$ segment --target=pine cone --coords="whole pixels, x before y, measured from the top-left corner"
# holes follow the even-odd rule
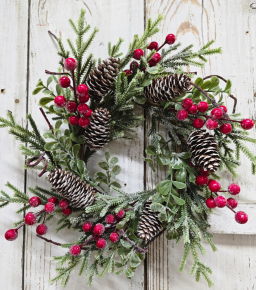
[[[155,236],[159,233],[162,227],[162,223],[159,221],[158,217],[158,213],[154,212],[150,209],[151,201],[149,201],[145,203],[145,207],[140,218],[138,226],[138,234],[139,238],[144,240],[147,242],[151,240]]]
[[[89,94],[92,98],[95,97],[99,99],[101,99],[110,89],[114,83],[117,75],[119,71],[120,60],[112,57],[111,57],[101,62],[103,63],[101,64],[100,64],[96,67],[94,69],[89,75],[87,79],[87,84],[89,88]]]
[[[90,205],[94,202],[94,196],[96,192],[90,185],[83,181],[78,177],[67,171],[59,169],[53,169],[48,176],[48,180],[57,191],[72,203],[69,205],[79,208],[85,208]]]
[[[193,159],[196,165],[203,168],[205,170],[212,171],[210,172],[215,172],[220,166],[221,159],[218,153],[217,146],[218,148],[217,143],[214,137],[204,130],[199,130],[192,132],[188,138],[188,145]]]
[[[97,150],[102,148],[106,146],[109,141],[110,131],[110,125],[111,115],[109,115],[109,111],[106,110],[108,109],[99,108],[92,113],[91,117],[91,121],[89,127],[86,129],[85,134],[85,143],[93,150]]]
[[[177,97],[181,96],[183,93],[191,89],[191,80],[187,75],[183,74],[178,75],[176,74],[172,74],[174,75],[170,75],[155,79],[152,82],[149,86],[144,88],[144,93],[146,98],[151,101],[155,103],[159,103],[162,101],[170,101]]]

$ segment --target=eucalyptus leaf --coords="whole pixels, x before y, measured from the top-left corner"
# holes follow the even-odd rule
[[[75,158],[78,158],[79,151],[80,149],[80,145],[79,144],[75,144],[72,148],[72,152],[73,152]]]
[[[173,183],[169,180],[164,180],[157,184],[156,189],[159,193],[165,196],[166,194],[167,196],[169,192],[172,184]]]
[[[138,257],[136,253],[133,253],[130,260],[130,267],[135,268],[136,268],[140,265],[141,261],[139,257]]]
[[[118,162],[118,158],[117,157],[113,157],[110,161],[110,163],[112,166],[116,164]]]
[[[121,167],[119,165],[115,165],[113,169],[112,168],[112,173],[116,174],[114,175],[119,175],[121,172]]]
[[[176,204],[180,205],[184,205],[185,203],[185,201],[184,200],[180,198],[175,196],[176,195],[172,195],[173,198]]]
[[[106,160],[108,161],[110,157],[110,153],[108,152],[106,152],[105,155]]]
[[[109,169],[108,163],[104,161],[100,161],[98,164],[102,169],[107,170]]]
[[[81,175],[82,174],[83,175],[85,171],[85,165],[84,161],[79,159],[77,162],[77,167]]]
[[[150,206],[151,210],[155,212],[166,213],[166,209],[165,206],[161,205],[163,204],[157,203],[152,203]]]
[[[181,182],[175,181],[173,181],[173,184],[176,188],[181,189],[185,188],[186,186],[186,184]]]

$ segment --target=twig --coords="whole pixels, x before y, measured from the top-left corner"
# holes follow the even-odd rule
[[[55,40],[59,41],[58,40],[58,37],[49,30],[48,31],[49,35],[50,35],[55,38]]]
[[[53,134],[54,136],[54,133],[53,128],[48,119],[43,109],[44,108],[40,108],[40,110],[46,121],[49,127]]]
[[[226,82],[228,81],[224,78],[218,75],[208,75],[210,76],[206,76],[206,77],[202,79],[204,80],[210,78],[214,76],[218,78],[224,80],[222,81]]]
[[[55,242],[54,241],[41,236],[37,234],[36,236],[41,239],[42,239],[47,242],[51,243],[55,245],[59,246],[63,245],[61,243]]]
[[[70,73],[64,72],[59,73],[57,72],[53,72],[46,70],[45,71],[46,74],[55,75],[67,75],[71,76]]]
[[[47,161],[44,157],[45,153],[45,151],[38,157],[34,157],[30,159],[26,162],[26,165],[29,167],[34,167],[38,165],[42,160],[44,160],[44,164],[45,164],[43,169],[39,175],[37,176],[41,177],[46,171],[47,167],[48,166]],[[31,162],[35,161],[36,159],[37,161],[35,163],[31,164]]]
[[[134,242],[130,240],[124,231],[125,230],[120,229],[122,230],[118,230],[120,234],[124,237],[126,241],[130,244],[138,251],[143,254],[146,254],[148,250],[147,247],[144,249],[143,249],[135,244]]]

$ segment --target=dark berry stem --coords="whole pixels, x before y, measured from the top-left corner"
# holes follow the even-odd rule
[[[16,226],[16,230],[18,230],[25,225],[25,222],[22,223],[22,224],[17,227]]]
[[[37,237],[42,239],[46,241],[47,242],[51,243],[55,245],[60,246],[63,244],[56,242],[55,242],[51,240],[46,238],[39,235],[36,235]]]
[[[118,230],[120,234],[124,237],[125,240],[129,243],[138,251],[143,254],[146,254],[148,250],[147,247],[144,249],[143,249],[135,244],[134,242],[130,240],[124,231],[125,230],[120,229],[122,230]]]
[[[165,41],[156,51],[159,51],[166,43]]]
[[[64,72],[59,73],[57,72],[51,72],[47,70],[45,70],[46,75],[47,74],[54,75],[66,75],[71,76],[70,73]]]
[[[48,31],[48,32],[51,36],[55,38],[56,41],[58,41],[58,39],[56,35],[54,34],[49,30]]]
[[[41,177],[46,171],[47,167],[48,166],[47,161],[44,157],[45,153],[45,151],[38,157],[34,157],[30,159],[26,162],[26,165],[29,167],[34,167],[38,165],[42,160],[44,160],[44,164],[45,164],[43,169],[39,175],[37,176]],[[31,162],[35,161],[36,159],[37,161],[35,163],[31,164]]]
[[[54,133],[53,128],[48,119],[43,109],[44,108],[40,108],[40,110],[48,125],[54,136]]]

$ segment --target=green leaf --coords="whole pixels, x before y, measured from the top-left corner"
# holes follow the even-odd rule
[[[206,90],[211,87],[211,81],[209,80],[205,81],[204,81],[203,85],[200,87],[204,90]]]
[[[176,155],[178,156],[178,157],[183,159],[187,159],[190,158],[190,152],[183,152]]]
[[[102,169],[107,170],[109,169],[108,163],[104,161],[100,161],[98,164]]]
[[[176,181],[180,182],[184,182],[186,179],[186,171],[184,167],[183,167],[177,171],[175,175],[175,177]]]
[[[230,92],[232,84],[231,80],[228,79],[224,90],[226,93],[230,94]]]
[[[133,98],[135,102],[141,105],[145,103],[146,102],[146,98],[143,96],[134,96]]]
[[[157,184],[156,189],[159,193],[165,196],[166,194],[167,196],[169,192],[172,184],[173,183],[169,180],[164,180]]]
[[[173,158],[172,161],[173,162],[169,165],[174,169],[180,169],[183,165],[182,161],[178,158]]]
[[[144,158],[144,162],[145,161],[149,163],[149,165],[153,171],[154,173],[156,171],[153,163],[153,160],[149,158]]]
[[[165,109],[169,107],[171,103],[171,101],[170,103],[169,101],[165,103],[164,108]]]
[[[47,78],[47,88],[52,81],[53,81],[53,77],[52,76],[49,76],[48,80]]]
[[[72,152],[73,152],[75,158],[78,158],[79,151],[80,149],[80,145],[79,144],[75,144],[72,148]]]
[[[185,203],[185,201],[184,200],[180,198],[175,196],[176,195],[172,195],[173,198],[176,204],[180,205],[184,205]]]
[[[85,142],[85,138],[84,135],[81,135],[77,137],[77,143],[82,144],[86,143]]]
[[[151,210],[155,212],[166,213],[166,209],[165,208],[162,204],[158,203],[152,203],[150,206]]]
[[[176,103],[175,106],[175,110],[181,110],[182,108],[182,106],[180,104]]]
[[[59,84],[56,84],[56,89],[57,95],[61,95],[62,94],[62,90]]]
[[[85,171],[85,165],[84,161],[79,159],[77,162],[77,167],[81,175],[83,175]]]
[[[127,278],[130,278],[134,276],[134,272],[131,270],[127,268],[125,271],[125,274]]]
[[[192,97],[190,98],[194,101],[196,101],[199,97],[201,94],[201,93],[197,88],[193,93]]]
[[[115,266],[118,268],[119,268],[123,267],[123,264],[119,262],[115,262]]]
[[[123,268],[122,270],[116,271],[115,274],[117,275],[121,275],[123,272]]]
[[[136,253],[133,253],[131,258],[130,261],[130,267],[132,268],[136,268],[140,265],[141,261],[140,259]]]
[[[54,97],[44,97],[39,100],[39,104],[40,106],[44,106],[53,101],[54,99]]]
[[[106,160],[108,161],[110,157],[110,153],[108,152],[106,152],[105,155]]]
[[[211,85],[209,89],[209,90],[213,90],[212,89],[217,87],[219,85],[219,81],[220,82],[218,77],[214,76],[212,77],[211,78]]]
[[[128,249],[132,247],[132,245],[125,240],[124,239],[120,239],[120,241],[123,247]]]
[[[151,79],[144,79],[142,83],[143,84],[140,84],[141,87],[145,87],[150,85],[152,81]]]
[[[39,93],[43,88],[44,90],[44,87],[38,87],[34,89],[32,93],[32,95],[35,95]]]
[[[44,86],[43,82],[40,78],[36,86],[38,87],[39,86]]]
[[[193,183],[195,182],[196,178],[196,177],[193,173],[189,173],[189,181]]]
[[[45,133],[42,135],[46,138],[49,138],[54,139],[54,135],[51,133]]]
[[[158,216],[159,220],[162,222],[167,221],[167,214],[165,213],[160,213]]]
[[[204,81],[203,79],[199,77],[199,79],[198,77],[195,81],[195,84],[199,86],[200,87],[203,85]]]
[[[55,129],[59,129],[60,128],[62,124],[62,120],[57,120],[57,122],[55,124]]]
[[[157,193],[153,195],[152,198],[152,202],[155,203],[163,203],[164,202],[164,198],[160,195],[162,194]]]
[[[112,166],[116,164],[118,162],[118,158],[117,157],[113,157],[110,161],[110,165],[112,165]]]
[[[176,188],[181,189],[185,188],[186,186],[186,184],[181,182],[175,181],[173,181],[173,184]]]
[[[119,175],[121,171],[121,167],[119,165],[115,165],[113,169],[112,168],[112,173],[116,174],[114,175]]]
[[[121,184],[116,181],[114,181],[110,183],[110,186],[114,186],[118,188],[122,188],[122,186],[120,185]]]
[[[153,145],[149,145],[146,149],[145,151],[147,155],[156,155],[156,147]]]
[[[56,148],[57,142],[49,142],[44,145],[44,149],[47,151],[52,151]]]
[[[159,68],[156,66],[152,66],[154,67],[149,67],[145,70],[150,74],[157,74],[159,72]]]
[[[52,91],[48,90],[49,89],[44,89],[42,92],[43,94],[50,95],[52,94]]]

